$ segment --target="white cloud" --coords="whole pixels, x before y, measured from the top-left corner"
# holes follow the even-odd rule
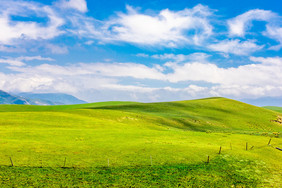
[[[18,60],[10,59],[0,59],[0,63],[7,64],[9,64],[11,66],[23,66],[26,64]]]
[[[117,18],[114,18],[106,22],[103,28],[105,34],[102,39],[106,42],[119,41],[142,45],[158,45],[170,47],[174,47],[185,44],[192,44],[199,45],[213,33],[211,25],[208,18],[212,14],[210,8],[200,5],[198,5],[191,9],[185,9],[181,11],[171,11],[167,9],[163,10],[157,15],[151,15],[139,13],[134,8],[127,6],[128,13],[119,13]],[[186,34],[190,31],[197,34]]]
[[[82,63],[65,67],[57,65],[42,64],[38,66],[32,67],[10,67],[11,70],[23,73],[35,74],[39,72],[43,75],[69,76],[90,75],[100,76],[107,77],[130,77],[138,79],[149,79],[164,80],[165,78],[163,74],[157,68],[153,67],[152,68],[141,64],[131,63],[87,63],[89,64]]]
[[[198,92],[196,96],[194,94],[193,86],[185,88],[181,88],[161,87],[158,88],[154,87],[142,87],[131,85],[124,86],[122,85],[113,85],[113,88],[103,88],[87,90],[90,95],[80,95],[81,98],[88,101],[110,101],[108,100],[117,101],[132,101],[151,102],[162,101],[181,100],[185,100],[195,98],[204,97],[208,97],[207,93],[202,92]],[[111,94],[115,92],[115,95]]]
[[[239,39],[236,39],[232,40],[225,40],[221,41],[218,43],[209,45],[208,48],[214,51],[222,52],[230,54],[243,55],[248,55],[252,53],[260,50],[263,49],[264,45],[257,45],[254,40],[252,40],[240,41]]]
[[[165,60],[173,60],[177,62],[180,62],[186,60],[188,55],[180,54],[154,54],[156,55],[152,55],[151,57],[156,59]]]
[[[171,72],[165,73],[166,65],[160,66],[161,65],[151,67],[134,63],[81,63],[73,65],[64,66],[44,64],[38,65],[34,67],[25,66],[17,67],[11,62],[12,67],[7,67],[14,71],[13,75],[0,73],[0,89],[8,91],[19,92],[64,92],[78,96],[82,96],[86,99],[92,101],[97,97],[95,100],[129,100],[148,101],[181,100],[189,98],[197,98],[211,96],[219,96],[234,97],[238,98],[247,97],[278,96],[282,95],[282,86],[281,82],[282,78],[282,58],[276,57],[269,58],[257,57],[251,57],[250,60],[255,63],[237,67],[221,68],[214,64],[206,62],[188,62],[180,64],[176,63],[170,65]],[[183,87],[184,82],[191,83],[206,83],[205,86],[194,84],[187,84],[187,87]],[[132,84],[133,79],[140,83],[136,84]],[[168,87],[172,82],[175,87]],[[98,94],[97,95],[89,96],[93,92]],[[161,84],[152,84],[156,81]],[[130,83],[125,82],[130,79]],[[24,59],[32,59],[30,58],[21,58]],[[114,97],[111,93],[115,93]]]
[[[176,64],[172,65],[173,72],[166,75],[166,78],[171,82],[175,83],[183,81],[201,81],[227,86],[227,85],[250,86],[255,86],[262,87],[266,85],[273,86],[281,86],[282,75],[280,74],[282,71],[282,58],[274,57],[276,58],[259,58],[251,57],[250,60],[255,62],[259,64],[254,64],[242,65],[236,68],[232,67],[228,68],[220,68],[214,64],[208,63],[186,63],[182,65]]]
[[[192,61],[199,61],[203,62],[206,61],[207,58],[211,56],[205,53],[192,53],[187,55],[183,54],[168,54],[164,53],[166,54],[155,54],[151,56],[153,58],[163,60],[173,60],[175,62],[181,62],[189,60]]]
[[[186,63],[181,65],[177,64],[169,64],[170,68],[174,71],[171,73],[167,73],[166,77],[170,82],[175,83],[183,81],[203,81],[213,83],[218,83],[220,82],[222,77],[221,70],[221,69],[216,66],[216,65],[208,63],[202,63],[197,62],[193,63]]]
[[[13,67],[13,66],[20,67],[27,65],[22,61],[30,61],[34,60],[43,61],[54,61],[54,59],[50,58],[47,57],[47,58],[39,56],[20,56],[22,57],[12,58],[0,59],[0,63],[7,64]]]
[[[64,20],[56,14],[54,10],[48,6],[46,6],[36,3],[32,2],[18,1],[7,1],[3,0],[0,6],[0,43],[5,44],[13,44],[14,39],[30,39],[34,40],[45,39],[51,39],[64,33],[58,28],[64,24]],[[31,17],[33,16],[43,18],[41,17],[48,18],[48,22],[44,25],[41,23],[33,21],[15,21],[11,19],[11,16],[18,16]]]
[[[91,45],[95,43],[93,40],[88,40],[90,41],[87,41],[83,44],[90,45]]]
[[[87,5],[85,0],[61,0],[50,6],[44,5],[39,3],[22,1],[13,1],[5,3],[0,19],[0,24],[2,31],[0,38],[0,43],[7,44],[11,44],[19,39],[30,39],[34,40],[47,39],[52,39],[63,34],[87,38],[90,42],[86,43],[90,45],[94,43],[93,39],[97,40],[101,43],[107,43],[124,42],[139,45],[174,47],[185,45],[200,45],[213,34],[213,27],[210,23],[210,18],[212,14],[212,10],[205,6],[199,4],[191,9],[185,9],[181,11],[173,11],[165,9],[156,14],[150,14],[140,13],[132,7],[127,6],[127,13],[119,13],[107,20],[101,21],[83,14],[87,11]],[[10,16],[18,16],[47,18],[49,22],[23,21],[14,21]],[[68,9],[74,9],[79,11],[72,11]],[[65,9],[64,11],[58,7]]]
[[[256,31],[256,34],[261,34],[269,38],[276,40],[279,44],[275,46],[272,46],[268,49],[273,50],[280,50],[282,46],[282,37],[281,16],[273,12],[268,10],[255,9],[246,12],[234,18],[227,21],[229,29],[229,35],[232,36],[237,36],[244,37],[249,30],[250,30],[253,25],[252,24],[253,21],[262,21],[266,22],[265,24],[266,30],[260,32]]]
[[[282,64],[282,58],[280,57],[267,57],[269,58],[261,57],[252,57],[254,56],[250,57],[250,60],[253,62],[264,63],[262,64],[269,65],[278,65]]]
[[[136,97],[143,96],[142,100],[145,100],[145,94],[149,98],[149,93],[156,95],[154,99],[161,100],[163,93],[172,98],[184,99],[184,92],[188,96],[197,98],[207,96],[218,96],[239,97],[246,96],[250,97],[267,96],[278,96],[282,94],[282,86],[281,82],[282,78],[282,58],[276,57],[271,58],[255,57],[251,57],[250,60],[255,63],[237,67],[221,68],[214,64],[206,62],[188,62],[180,64],[176,63],[170,65],[171,72],[165,73],[166,65],[160,66],[153,66],[151,67],[134,63],[81,63],[74,65],[63,66],[55,65],[43,64],[33,67],[26,66],[24,67],[7,67],[16,73],[6,75],[2,74],[0,89],[11,91],[37,91],[68,92],[71,94],[78,92],[86,92],[101,90],[99,91],[123,93],[128,96],[131,92]],[[183,84],[180,88],[167,87],[168,83],[172,83],[176,86],[181,83],[185,82],[206,83],[205,87],[195,84],[191,84],[187,87],[183,89]],[[140,83],[136,85],[123,83],[122,80],[135,80]],[[163,87],[157,87],[149,83],[152,81],[160,82]],[[169,99],[164,96],[163,99]]]
[[[270,21],[273,19],[277,18],[278,16],[277,14],[272,12],[272,11],[258,9],[254,9],[246,12],[232,19],[228,20],[229,32],[230,35],[241,36],[241,37],[245,36],[247,30],[249,30],[252,26],[252,21],[256,20],[257,21]]]
[[[61,8],[72,9],[79,11],[83,13],[87,12],[87,4],[85,0],[61,0],[58,4]]]
[[[22,56],[15,59],[18,59],[16,60],[23,61],[31,61],[35,60],[44,61],[56,61],[53,59],[48,57],[36,56]]]
[[[144,87],[132,85],[128,85],[114,84],[108,84],[103,86],[103,89],[107,89],[123,91],[130,92],[138,92],[143,93],[152,92],[156,90],[158,90],[158,88]]]
[[[19,67],[25,66],[27,64],[22,61],[31,61],[35,60],[42,61],[54,61],[54,59],[48,57],[34,56],[20,56],[22,57],[12,58],[0,59],[0,63],[7,64],[11,66],[10,68],[15,67],[13,66]]]
[[[53,75],[41,75],[40,73],[34,74],[2,74],[0,73],[1,82],[0,83],[0,88],[6,91],[21,92],[61,92],[70,93],[76,91],[77,87],[76,89],[73,84],[61,79],[62,78],[55,78],[51,76]]]
[[[218,86],[215,86],[209,89],[209,91],[210,95],[217,96],[224,96],[241,99],[244,98],[252,98],[271,97],[277,97],[282,95],[282,86],[275,86],[267,85],[263,86],[241,85],[222,85]]]
[[[192,85],[190,85],[182,90],[186,92],[191,96],[191,97],[196,98],[209,96],[209,88],[207,87],[203,87],[196,85],[190,84]]]
[[[49,43],[48,45],[47,43],[45,47],[52,53],[55,54],[67,54],[68,52],[68,48],[65,46],[61,46],[52,44]]]
[[[107,76],[122,77],[130,77],[140,79],[155,79],[160,80],[164,79],[164,75],[156,68],[154,68],[148,67],[142,64],[130,63],[116,63],[110,64],[100,63],[98,64],[91,64],[90,66],[87,64],[82,64],[82,68],[86,68],[90,71],[95,73],[99,75]]]
[[[280,50],[282,47],[282,27],[277,26],[269,24],[265,27],[267,28],[266,30],[263,34],[268,37],[274,39],[279,42],[279,45],[273,46],[269,49],[276,50]]]

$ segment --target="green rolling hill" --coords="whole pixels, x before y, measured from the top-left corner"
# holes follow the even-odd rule
[[[38,186],[43,184],[49,186],[53,185],[101,187],[107,186],[126,187],[130,186],[135,187],[161,186],[170,187],[180,186],[217,187],[243,186],[248,187],[264,186],[269,187],[280,187],[282,178],[282,152],[274,148],[282,146],[282,140],[279,134],[282,130],[282,124],[278,120],[282,115],[281,113],[224,98],[208,98],[196,100],[154,103],[117,102],[108,102],[74,105],[50,106],[0,105],[0,176],[4,177],[0,184],[7,186],[23,186],[27,185]],[[11,159],[15,167],[10,169]],[[206,164],[208,156],[210,161]],[[9,181],[9,177],[15,177]]]
[[[158,118],[157,122],[161,122],[161,124],[182,129],[194,131],[217,131],[230,132],[235,131],[241,132],[256,131],[270,131],[281,130],[281,126],[269,120],[276,120],[278,116],[278,113],[274,113],[265,109],[240,102],[224,98],[208,98],[205,99],[186,101],[169,102],[157,103],[141,103],[115,106],[89,107],[93,109],[99,109],[116,110],[124,112],[129,112],[141,114]]]
[[[275,111],[282,113],[282,107],[270,106],[264,106],[266,107],[262,107],[264,108]]]

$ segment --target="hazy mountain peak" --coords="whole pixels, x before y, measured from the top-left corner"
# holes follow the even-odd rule
[[[75,104],[79,104],[86,103],[86,102],[75,97],[71,95],[60,93],[21,93],[14,95],[1,90],[0,91],[0,104],[20,104],[29,105],[27,104],[34,105],[58,105]]]

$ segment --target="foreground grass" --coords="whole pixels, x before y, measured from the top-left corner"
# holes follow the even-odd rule
[[[234,185],[240,185],[248,187],[261,186],[280,187],[282,179],[282,152],[274,148],[282,146],[282,139],[278,133],[282,130],[281,124],[275,121],[281,114],[273,111],[222,98],[164,103],[150,103],[112,102],[63,106],[34,106],[0,105],[0,166],[1,186],[45,186],[44,181],[46,181],[48,186],[61,186],[65,187],[78,186],[97,186],[144,187],[161,185],[169,187],[194,185],[200,187],[214,186],[223,187]],[[209,165],[205,165],[208,155],[212,161]],[[9,167],[12,159],[14,167]],[[218,154],[221,146],[221,155]],[[149,166],[152,162],[153,166]]]
[[[85,168],[42,168],[20,167],[13,168],[9,167],[0,167],[0,183],[2,187],[30,186],[39,187],[43,186],[62,187],[147,187],[230,187],[256,187],[262,184],[267,177],[265,164],[257,161],[243,160],[236,159],[227,155],[217,157],[209,163],[203,163],[187,165],[183,164],[166,165],[158,166],[137,166],[107,167]]]

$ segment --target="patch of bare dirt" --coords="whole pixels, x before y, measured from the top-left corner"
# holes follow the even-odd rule
[[[280,116],[278,116],[276,120],[271,120],[272,122],[276,122],[280,124],[282,124],[282,117]]]

